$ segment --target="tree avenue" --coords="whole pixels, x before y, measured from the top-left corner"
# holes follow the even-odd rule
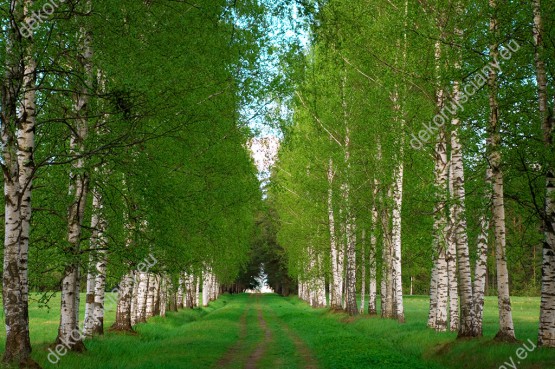
[[[425,311],[418,317],[423,328],[476,342],[489,333],[487,302],[489,296],[496,298],[494,341],[519,344],[519,312],[513,296],[538,297],[534,345],[555,348],[555,154],[553,138],[555,99],[555,3],[551,1],[390,0],[256,1],[87,0],[79,1],[0,0],[0,162],[4,192],[4,233],[2,295],[6,331],[2,362],[8,366],[41,368],[58,363],[67,352],[80,356],[99,335],[142,334],[142,325],[156,316],[172,318],[175,311],[200,320],[212,305],[226,311],[220,295],[268,287],[284,297],[295,294],[311,306],[353,316],[375,316],[380,322],[411,330],[413,295],[426,295]],[[249,299],[239,295],[230,299],[239,329],[256,319],[261,340],[245,367],[261,367],[273,338],[287,337],[310,367],[323,357],[307,333],[295,332],[292,317],[280,316],[281,303],[277,296]],[[48,334],[48,347],[36,354],[33,309],[55,307],[56,330]],[[237,347],[226,354],[235,359],[251,336],[239,330]],[[215,367],[232,365],[225,355]],[[255,165],[263,155],[264,170]],[[47,349],[49,362],[41,362]]]

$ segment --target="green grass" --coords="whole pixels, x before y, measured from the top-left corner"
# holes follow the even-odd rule
[[[49,345],[54,341],[59,317],[59,306],[49,310],[39,308],[37,301],[30,304],[31,328],[34,359],[46,368],[96,369],[135,368],[146,369],[203,368],[215,368],[231,347],[236,347],[227,367],[239,369],[243,367],[249,356],[263,339],[263,333],[257,321],[257,305],[261,309],[268,327],[272,332],[272,341],[259,363],[259,367],[271,369],[302,368],[302,360],[290,335],[282,329],[284,324],[304,341],[318,362],[320,368],[340,369],[393,368],[429,369],[450,368],[457,369],[470,368],[499,369],[512,358],[520,369],[555,368],[555,350],[537,348],[524,360],[517,360],[516,351],[522,344],[503,344],[492,341],[497,329],[496,298],[487,298],[484,325],[484,339],[459,341],[454,333],[436,333],[426,328],[428,302],[425,296],[406,296],[406,323],[402,325],[395,322],[374,317],[363,316],[352,319],[341,313],[333,313],[326,309],[312,309],[296,297],[283,298],[276,295],[263,295],[256,303],[256,298],[244,295],[225,295],[206,308],[169,313],[166,318],[157,317],[136,327],[138,335],[110,334],[86,341],[87,351],[83,354],[67,353],[56,366],[47,361]],[[516,336],[530,348],[529,339],[536,343],[539,303],[537,298],[513,297],[513,305]],[[236,346],[241,330],[240,319],[247,307],[246,334],[240,344]],[[110,301],[106,307],[106,327],[113,323],[115,307]],[[0,341],[3,349],[3,333]]]

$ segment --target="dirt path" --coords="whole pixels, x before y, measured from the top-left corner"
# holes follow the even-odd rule
[[[245,340],[247,336],[247,318],[248,314],[251,309],[250,303],[245,309],[243,313],[240,318],[239,325],[239,334],[237,342],[232,346],[216,364],[214,367],[215,369],[226,368],[235,361],[236,361],[237,357],[244,345]]]
[[[295,356],[301,364],[297,367],[305,369],[318,369],[318,364],[310,349],[297,333],[293,330],[282,320],[272,308],[263,310],[260,300],[264,300],[258,295],[252,295],[249,300],[240,318],[239,324],[240,324],[238,340],[233,344],[219,361],[215,364],[214,369],[237,368],[242,362],[244,369],[261,369],[261,360],[267,356],[268,352],[275,340],[273,331],[269,326],[266,318],[270,319],[272,327],[281,331],[285,334],[280,336],[290,340],[293,344],[295,348]],[[262,335],[254,348],[249,351],[247,346],[252,344],[248,338],[251,325],[255,323],[249,320],[249,313],[255,308],[257,315],[257,323]],[[278,365],[282,358],[277,357],[272,364]]]
[[[257,346],[255,350],[249,357],[246,362],[245,369],[258,369],[258,365],[259,361],[263,358],[267,350],[273,339],[272,332],[269,328],[265,320],[263,315],[262,310],[259,304],[259,297],[257,294],[256,299],[257,311],[257,315],[258,323],[261,329],[264,333],[264,339]]]
[[[302,360],[303,365],[302,368],[307,369],[318,369],[317,361],[309,348],[299,335],[297,333],[290,329],[290,327],[278,317],[276,313],[272,310],[271,314],[273,319],[278,323],[281,330],[286,333],[288,337],[293,343],[299,356]]]

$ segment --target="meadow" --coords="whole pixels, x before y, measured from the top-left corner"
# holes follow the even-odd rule
[[[68,353],[52,364],[48,359],[58,324],[59,310],[53,297],[49,308],[41,307],[35,295],[30,307],[31,337],[34,349],[33,358],[45,368],[113,369],[134,368],[140,369],[215,368],[328,368],[332,369],[393,368],[435,369],[444,368],[522,369],[555,368],[555,349],[536,349],[539,299],[530,297],[513,297],[513,304],[516,333],[521,342],[514,344],[499,343],[492,341],[497,329],[496,298],[487,298],[484,325],[484,338],[467,341],[456,340],[455,333],[437,333],[426,328],[428,301],[426,296],[406,296],[406,310],[407,322],[403,324],[366,315],[352,318],[343,313],[333,312],[327,309],[313,309],[296,297],[283,297],[276,295],[225,294],[205,308],[168,313],[168,317],[154,317],[145,324],[136,325],[136,335],[109,333],[86,341],[87,351],[81,354]],[[109,298],[106,310],[106,328],[113,322],[115,311],[114,305]]]

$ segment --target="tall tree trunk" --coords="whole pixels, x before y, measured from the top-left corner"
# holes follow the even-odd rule
[[[376,259],[377,237],[378,227],[377,223],[378,219],[378,211],[376,205],[376,200],[379,189],[377,180],[374,180],[373,199],[371,215],[371,219],[370,220],[372,229],[370,237],[369,267],[369,291],[368,314],[373,315],[377,315],[377,263]]]
[[[459,309],[458,288],[457,271],[456,248],[456,239],[455,235],[456,229],[454,221],[455,221],[455,214],[456,206],[451,206],[449,220],[447,242],[446,262],[447,266],[448,289],[449,303],[449,330],[453,332],[458,331],[459,321]],[[454,185],[453,181],[454,177],[452,173],[453,161],[451,157],[449,168],[450,173],[449,178],[449,191],[452,195],[454,190]]]
[[[474,275],[475,275],[473,291],[474,291],[474,305],[477,336],[483,336],[483,312],[487,270],[488,236],[490,225],[490,218],[488,208],[491,201],[491,170],[488,166],[486,170],[486,176],[485,180],[486,186],[485,196],[484,197],[487,205],[480,216],[480,232],[477,239],[477,256]]]
[[[118,299],[116,311],[116,320],[109,330],[118,331],[131,332],[133,331],[132,327],[131,306],[133,295],[135,280],[135,276],[134,272],[132,272],[123,276],[118,289]]]
[[[157,287],[156,275],[148,273],[148,285],[146,301],[145,314],[146,320],[154,316],[155,306],[155,299]]]
[[[428,325],[433,328],[439,331],[443,331],[447,329],[447,315],[448,275],[446,258],[447,246],[447,231],[448,227],[447,216],[448,171],[447,148],[447,139],[444,125],[442,124],[439,129],[437,141],[434,150],[434,158],[435,162],[434,177],[435,196],[433,234],[433,241],[434,269],[432,273],[430,311]],[[440,79],[441,69],[440,64],[442,51],[441,50],[441,42],[438,40],[435,45],[435,59],[436,77],[438,80],[436,88],[436,111],[439,113],[443,109],[445,100],[444,91],[440,83]]]
[[[137,301],[137,312],[136,323],[142,323],[146,322],[146,305],[149,285],[149,278],[147,273],[143,272],[139,272],[138,282]]]
[[[80,31],[80,42],[81,46],[78,57],[79,66],[85,81],[80,91],[75,94],[74,101],[75,125],[70,140],[70,153],[75,159],[72,165],[70,176],[69,194],[73,201],[68,210],[68,239],[70,260],[65,269],[62,281],[61,310],[60,325],[56,343],[73,342],[69,349],[73,351],[81,351],[85,349],[81,339],[73,340],[71,336],[74,331],[78,330],[80,273],[79,264],[81,233],[88,189],[89,176],[83,155],[88,131],[88,110],[89,97],[92,90],[92,63],[91,34],[81,26]]]
[[[94,315],[94,302],[95,298],[94,294],[95,290],[95,281],[96,277],[95,273],[96,261],[96,256],[94,251],[92,251],[93,247],[91,241],[91,250],[89,255],[89,259],[87,275],[86,282],[86,293],[85,312],[83,324],[83,334],[87,337],[91,337],[93,333],[92,334],[92,330]],[[92,235],[91,238],[92,241]]]
[[[543,24],[540,0],[532,0],[532,4],[534,19],[533,33],[535,49],[535,64],[538,95],[539,114],[544,136],[544,142],[549,158],[546,162],[546,178],[545,211],[543,215],[543,226],[545,237],[543,245],[542,282],[541,294],[540,317],[538,345],[542,347],[555,347],[555,166],[552,159],[554,155],[553,138],[553,127],[554,123],[553,108],[548,109],[548,98],[547,77],[545,63],[545,52]]]
[[[490,118],[489,137],[490,135],[489,161],[491,168],[493,183],[493,197],[492,220],[494,229],[497,275],[499,322],[499,330],[495,339],[506,341],[516,341],[512,316],[512,311],[509,290],[509,278],[506,257],[506,235],[505,218],[504,195],[504,182],[502,168],[501,169],[502,161],[500,149],[501,141],[498,103],[497,100],[497,72],[491,67],[488,78],[489,92]],[[489,0],[492,13],[490,21],[490,32],[493,39],[498,38],[498,23],[496,14],[497,10],[496,0]],[[497,41],[494,41],[489,47],[491,62],[493,63],[497,62],[499,53]]]
[[[333,184],[334,172],[333,161],[330,157],[328,168],[327,179],[328,177],[328,196],[327,200],[329,229],[330,238],[332,277],[330,292],[330,307],[333,309],[342,309],[342,294],[343,276],[342,263],[339,258],[338,246],[341,243],[337,240],[335,228],[335,219],[333,205]]]
[[[21,1],[11,0],[10,5],[10,23],[6,29],[5,74],[1,89],[1,99],[0,129],[1,135],[2,167],[4,178],[5,217],[3,275],[3,285],[2,292],[6,331],[6,343],[2,362],[10,364],[30,365],[34,363],[30,357],[31,349],[29,334],[28,303],[27,260],[29,228],[28,218],[31,214],[31,180],[34,169],[33,152],[34,148],[35,100],[35,63],[32,52],[33,38],[24,39],[18,30],[20,25],[31,19],[32,1],[27,0]],[[20,117],[17,116],[19,99],[21,98]]]
[[[366,236],[365,229],[363,229],[362,232],[361,258],[361,295],[360,308],[359,310],[360,314],[364,314],[365,310],[366,280],[366,259],[365,246]]]
[[[459,329],[459,337],[475,337],[477,334],[474,316],[473,299],[473,289],[471,273],[469,252],[465,211],[465,205],[464,170],[462,156],[462,148],[459,141],[458,134],[460,123],[460,119],[455,115],[451,123],[453,128],[451,133],[451,137],[453,188],[453,206],[455,207],[453,224],[454,226],[454,236],[456,240],[456,245],[459,275],[459,289],[461,296],[461,321]],[[460,98],[459,81],[455,81],[453,89],[454,100],[454,104],[460,104]]]
[[[184,304],[183,305],[184,295],[184,286],[183,273],[180,273],[178,282],[177,297],[177,309],[182,309]]]
[[[93,208],[96,214],[97,212],[97,217],[91,225],[93,229],[93,235],[90,240],[95,243],[98,257],[95,268],[96,272],[94,287],[94,298],[93,327],[92,325],[93,334],[104,334],[104,306],[106,282],[107,252],[107,242],[105,234],[107,226],[103,213],[103,201],[102,196],[97,190],[93,190]]]
[[[160,289],[159,310],[159,314],[162,318],[166,316],[167,303],[168,297],[168,288],[167,277],[164,275],[162,275],[160,281]]]
[[[22,308],[25,315],[27,333],[25,337],[30,348],[29,333],[28,298],[28,262],[30,227],[30,223],[32,212],[32,198],[33,180],[35,169],[34,153],[35,147],[36,101],[36,62],[33,53],[33,40],[32,35],[28,40],[28,44],[24,45],[23,62],[23,98],[20,105],[20,112],[19,123],[17,127],[17,155],[20,192],[20,208],[21,228],[19,238],[19,265],[21,292],[23,304]],[[24,23],[32,17],[31,8],[33,1],[26,1],[23,3]]]

